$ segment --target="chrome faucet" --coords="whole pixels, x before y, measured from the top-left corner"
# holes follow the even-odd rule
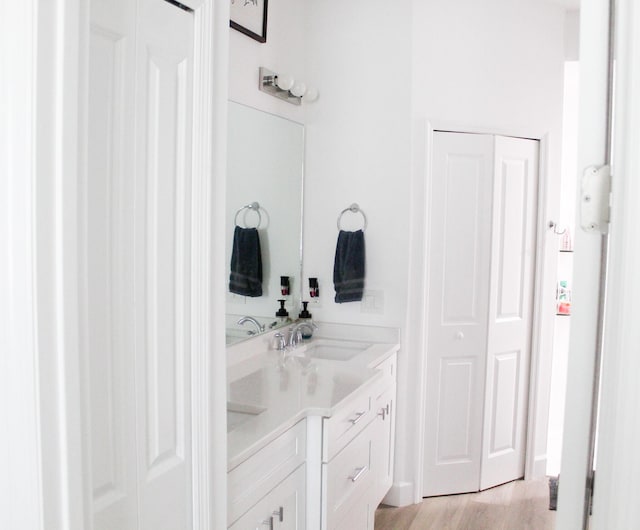
[[[299,344],[302,339],[302,329],[307,328],[311,335],[314,330],[318,329],[318,327],[315,323],[308,321],[303,321],[295,324],[290,330],[289,338],[288,343],[289,347],[294,348]]]
[[[252,333],[250,332],[251,334],[255,334],[266,331],[265,330],[265,325],[261,324],[258,320],[253,317],[249,316],[242,316],[237,322],[238,325],[243,325],[247,322],[251,322],[256,327],[256,331]]]

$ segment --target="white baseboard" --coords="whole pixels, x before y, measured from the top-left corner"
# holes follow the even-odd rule
[[[383,504],[398,507],[414,504],[414,484],[411,482],[399,482],[393,484],[389,491],[382,501]]]

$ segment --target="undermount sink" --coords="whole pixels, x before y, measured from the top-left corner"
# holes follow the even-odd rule
[[[347,361],[353,358],[371,346],[371,344],[367,343],[344,341],[327,341],[323,340],[316,343],[312,343],[306,348],[305,355],[318,359],[334,360],[339,361]]]
[[[227,434],[239,426],[254,417],[260,414],[267,409],[253,405],[235,402],[227,402]]]

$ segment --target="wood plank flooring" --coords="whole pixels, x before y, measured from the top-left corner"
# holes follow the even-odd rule
[[[419,504],[398,508],[381,505],[376,512],[375,523],[375,530],[554,530],[556,512],[548,510],[549,502],[548,480],[545,478],[533,481],[515,481],[478,493],[428,498]]]

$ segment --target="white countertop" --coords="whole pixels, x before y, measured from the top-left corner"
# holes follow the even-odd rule
[[[320,339],[314,338],[284,358],[281,353],[273,350],[257,354],[228,367],[227,401],[231,403],[265,410],[238,424],[228,434],[228,471],[234,468],[303,418],[313,415],[330,417],[341,403],[358,389],[375,381],[381,374],[374,367],[400,349],[397,343],[373,343],[366,349],[347,361],[310,358],[304,354],[305,349]]]

